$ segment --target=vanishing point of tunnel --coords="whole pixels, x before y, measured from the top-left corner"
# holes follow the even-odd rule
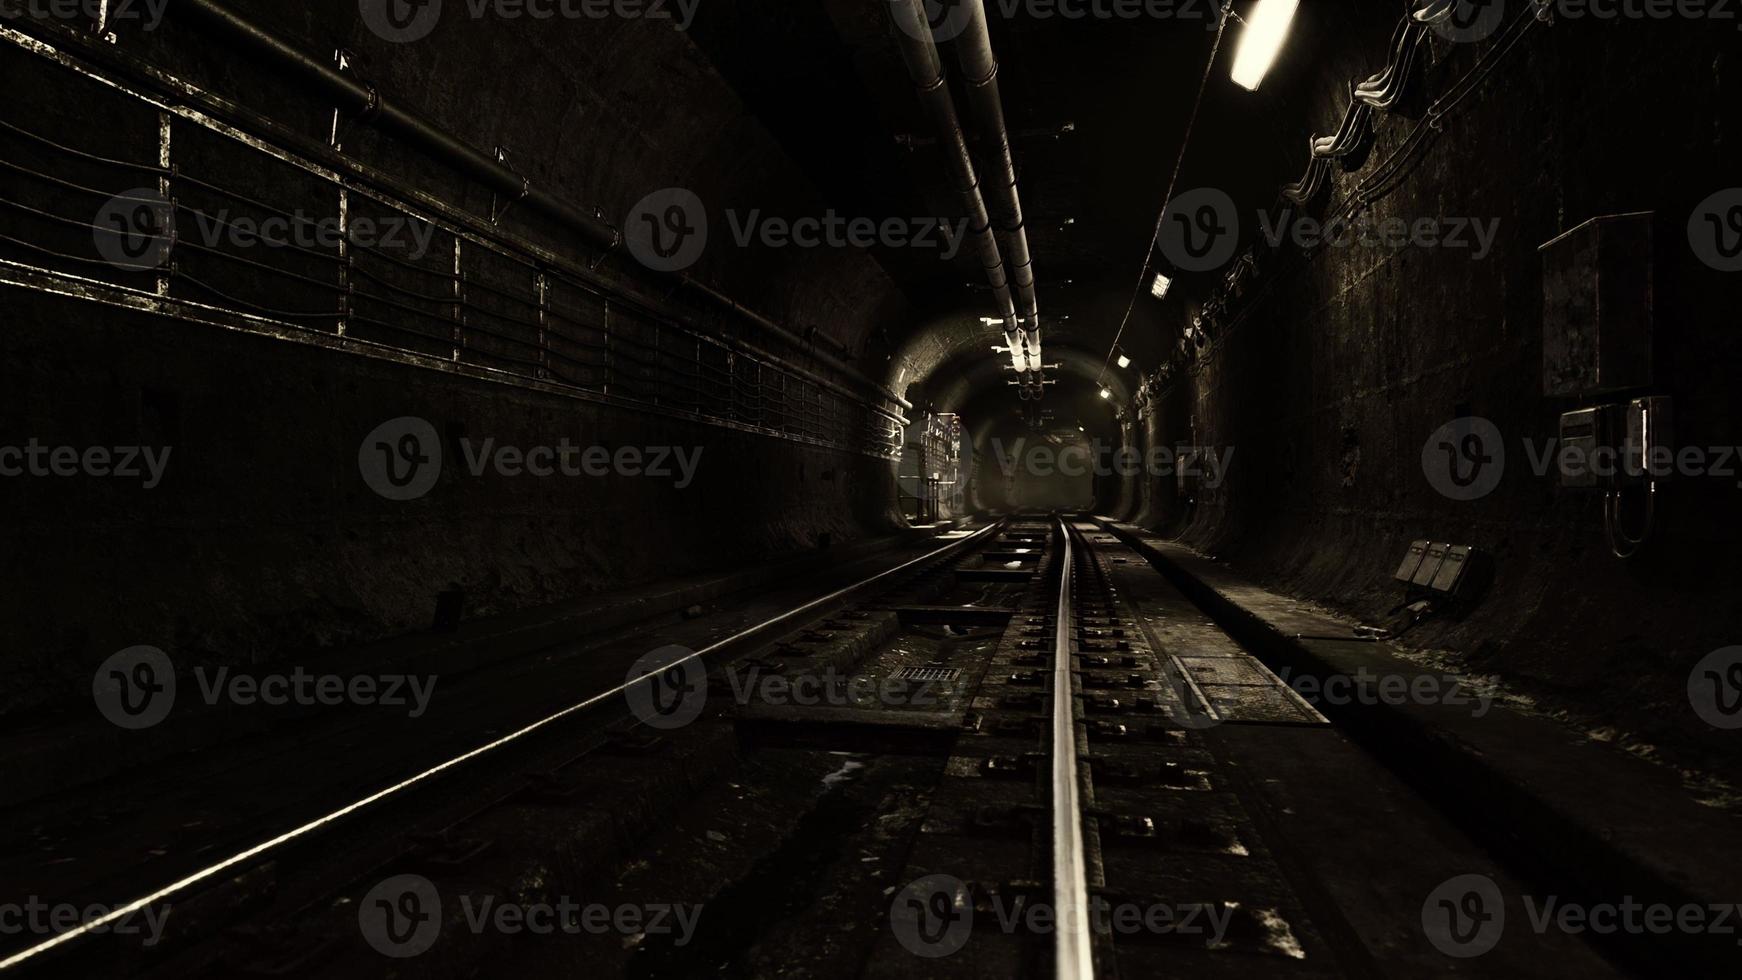
[[[1742,977],[1742,2],[1707,0],[0,0],[0,978],[632,978],[636,980],[1029,980]]]

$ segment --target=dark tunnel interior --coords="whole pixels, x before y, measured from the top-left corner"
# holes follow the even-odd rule
[[[0,585],[0,977],[1241,978],[1742,976],[1742,5],[1709,0],[0,0]]]

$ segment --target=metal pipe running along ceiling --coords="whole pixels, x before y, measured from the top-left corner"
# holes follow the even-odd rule
[[[1008,133],[1005,123],[983,0],[960,0],[955,16],[966,19],[964,28],[954,43],[984,142],[995,148],[994,177],[989,193],[998,212],[999,234],[993,235],[992,219],[943,68],[926,10],[927,0],[889,0],[897,44],[921,102],[938,134],[940,148],[971,227],[971,234],[1004,325],[1004,340],[1018,377],[1019,390],[1024,400],[1039,399],[1045,388],[1037,298]]]

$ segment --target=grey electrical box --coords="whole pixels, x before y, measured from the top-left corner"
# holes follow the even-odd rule
[[[1648,386],[1653,383],[1652,344],[1653,322],[1653,212],[1638,212],[1593,218],[1541,246],[1543,281],[1543,390],[1545,395],[1582,397]]]
[[[1453,595],[1459,592],[1473,555],[1473,550],[1470,546],[1454,545],[1447,548],[1444,559],[1429,588],[1437,592]]]
[[[1421,588],[1431,587],[1435,581],[1450,549],[1450,544],[1436,542],[1429,545],[1423,561],[1418,567],[1412,580],[1412,584]]]
[[[1431,542],[1425,539],[1412,542],[1398,570],[1394,575],[1395,580],[1408,584],[1413,583],[1416,574],[1426,557]]]

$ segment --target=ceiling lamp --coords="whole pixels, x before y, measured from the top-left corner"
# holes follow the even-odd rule
[[[1158,273],[1153,281],[1151,290],[1152,296],[1158,299],[1165,298],[1171,288],[1172,280],[1165,274]]]
[[[1119,347],[1115,347],[1116,363],[1120,369],[1128,369],[1132,362],[1131,358]]]
[[[1113,394],[1110,388],[1102,387],[1099,393],[1100,397],[1105,400],[1110,400]]]
[[[1246,19],[1231,74],[1234,82],[1244,88],[1255,92],[1274,63],[1285,41],[1300,0],[1259,0]]]

